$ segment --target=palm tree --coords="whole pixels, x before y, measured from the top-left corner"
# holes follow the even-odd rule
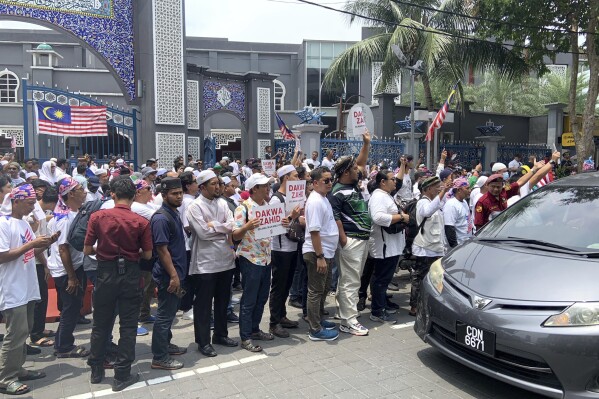
[[[495,71],[502,79],[507,80],[528,73],[529,69],[524,59],[514,52],[494,43],[467,39],[468,35],[476,30],[475,20],[444,12],[443,11],[465,15],[473,15],[473,0],[411,0],[411,4],[406,0],[349,0],[343,8],[356,15],[350,17],[350,24],[361,22],[374,30],[373,35],[349,47],[335,59],[325,76],[324,86],[329,89],[336,88],[336,83],[345,79],[358,69],[370,68],[372,62],[382,61],[382,75],[376,90],[386,87],[401,71],[400,64],[390,48],[392,44],[398,45],[412,64],[420,59],[424,61],[426,70],[421,76],[425,94],[425,103],[430,112],[435,106],[431,89],[431,81],[448,88],[458,80],[463,80],[465,71],[469,68]],[[429,9],[418,8],[413,5],[429,7]],[[461,84],[458,91],[462,93]]]

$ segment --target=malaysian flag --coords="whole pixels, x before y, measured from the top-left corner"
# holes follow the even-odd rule
[[[297,138],[293,132],[289,129],[285,123],[281,118],[278,113],[275,113],[277,123],[282,134],[283,139],[286,140],[296,140]]]
[[[29,242],[34,240],[34,238],[31,229],[27,225],[24,235],[21,235],[21,239],[23,245]],[[23,256],[24,256],[23,260],[25,264],[26,264],[35,257],[34,249],[28,250],[30,251],[25,252]]]
[[[553,171],[550,170],[536,185],[536,188],[540,188],[554,181]]]
[[[87,137],[92,136],[108,136],[107,130],[106,107],[102,106],[72,106],[46,103],[44,102],[35,102],[36,125],[38,134],[45,134],[59,136]]]
[[[444,121],[449,108],[449,106],[456,92],[459,81],[454,85],[446,101],[441,108],[433,121],[430,126],[426,136],[426,141],[431,141],[433,137],[435,130],[440,128]]]

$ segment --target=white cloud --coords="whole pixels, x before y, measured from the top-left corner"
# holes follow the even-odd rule
[[[356,25],[349,26],[347,15],[292,0],[186,0],[186,32],[188,36],[214,37],[227,38],[232,41],[288,43],[301,43],[303,39],[322,40],[337,40],[356,41],[360,39],[360,26]],[[0,29],[44,29],[43,26],[26,23],[0,20]],[[331,7],[340,8],[344,2],[338,0],[328,0],[322,1],[314,0]]]

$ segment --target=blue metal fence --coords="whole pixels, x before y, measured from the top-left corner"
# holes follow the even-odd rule
[[[89,97],[55,88],[28,84],[24,78],[22,84],[25,158],[36,157],[41,160],[53,157],[75,158],[85,154],[94,155],[98,164],[107,163],[111,156],[117,156],[134,165],[138,166],[137,147],[137,110],[128,111],[108,106],[100,101],[93,100]],[[69,106],[106,106],[108,136],[99,136],[82,138],[76,137],[45,135],[38,135],[35,131],[35,119],[34,108],[37,101],[52,103]],[[30,151],[29,140],[33,140],[33,152]]]
[[[551,151],[550,147],[545,144],[508,143],[501,143],[498,147],[498,151],[497,160],[506,164],[513,160],[516,154],[520,154],[521,158],[521,162],[529,162],[529,157],[534,156],[538,160],[543,159],[547,151]]]
[[[404,144],[397,140],[386,140],[372,140],[369,155],[368,163],[372,164],[385,162],[391,165],[396,166],[398,160],[404,152]],[[357,156],[363,145],[363,140],[332,139],[328,138],[321,140],[321,154],[326,154],[327,151],[331,149],[335,151],[336,156],[352,155]]]
[[[484,143],[469,141],[458,141],[456,142],[446,142],[440,144],[440,151],[444,149],[447,151],[449,160],[447,164],[451,163],[457,166],[458,165],[466,169],[470,169],[477,165],[480,162],[485,169],[485,148]],[[420,152],[426,154],[426,142],[420,144]],[[436,166],[439,160],[432,160],[431,164]],[[425,160],[422,161],[426,163]]]

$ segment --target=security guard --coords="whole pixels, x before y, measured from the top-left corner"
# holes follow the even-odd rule
[[[488,178],[486,183],[488,190],[478,201],[475,207],[474,223],[477,229],[481,228],[498,214],[507,208],[507,200],[511,197],[519,194],[520,186],[526,183],[532,175],[532,173],[528,173],[516,182],[512,183],[508,186],[505,185],[505,181],[502,174],[493,174]]]
[[[115,310],[119,310],[120,334],[117,359],[114,365],[115,372],[112,391],[120,391],[139,381],[139,374],[131,375],[131,365],[135,359],[136,330],[141,299],[140,279],[141,275],[139,265],[140,257],[149,260],[152,256],[152,237],[149,221],[131,211],[130,207],[136,195],[136,187],[128,175],[114,178],[110,184],[110,191],[115,204],[114,208],[94,212],[89,219],[84,246],[84,255],[96,255],[98,260],[97,283],[95,287],[93,321],[91,337],[91,354],[88,360],[91,370],[91,384],[99,384],[104,376],[104,362],[106,343],[112,329]]]

